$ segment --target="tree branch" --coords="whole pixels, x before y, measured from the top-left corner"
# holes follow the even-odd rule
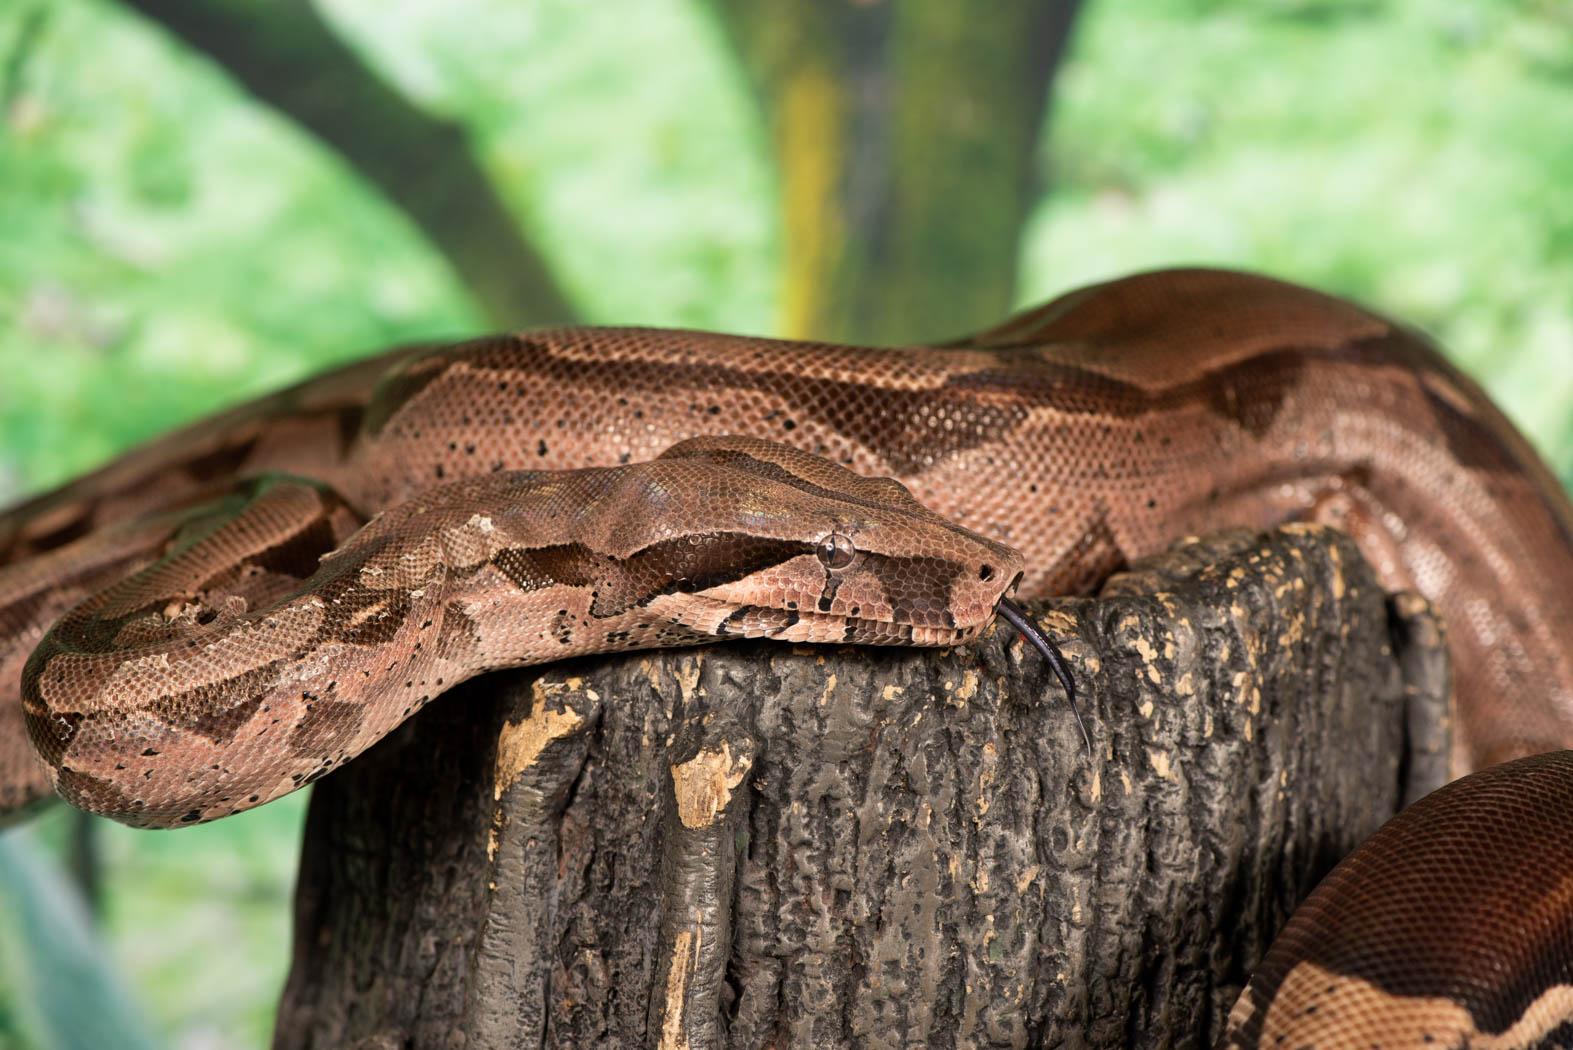
[[[463,128],[422,111],[383,82],[335,35],[308,0],[124,0],[129,5],[220,64],[257,99],[288,116],[337,153],[413,220],[445,257],[491,322],[507,327],[572,322],[577,315],[540,253],[525,239],[514,216],[473,157]]]
[[[1011,306],[1024,220],[1035,196],[1037,148],[1052,80],[1063,56],[1081,0],[1001,0],[981,16],[974,6],[949,0],[808,0],[779,4],[710,0],[750,77],[773,136],[779,174],[785,258],[782,329],[787,336],[896,343],[971,330],[993,322]]]

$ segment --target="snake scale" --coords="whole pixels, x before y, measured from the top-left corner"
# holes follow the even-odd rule
[[[1349,303],[1261,276],[1186,269],[1138,275],[1073,292],[981,334],[943,346],[876,349],[659,330],[571,328],[390,352],[194,425],[0,517],[0,811],[19,811],[48,792],[137,826],[170,826],[212,819],[267,801],[337,768],[451,685],[485,670],[596,652],[741,636],[882,644],[957,644],[987,628],[1003,598],[1089,592],[1112,571],[1189,533],[1302,519],[1335,524],[1352,534],[1388,589],[1425,593],[1447,622],[1458,706],[1454,768],[1481,770],[1409,808],[1332,874],[1293,918],[1231,1015],[1230,1046],[1573,1046],[1573,760],[1573,602],[1573,509],[1550,473],[1479,389],[1415,333]]]

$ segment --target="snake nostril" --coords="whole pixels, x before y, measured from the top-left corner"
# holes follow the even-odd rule
[[[981,566],[979,574],[979,579],[986,582],[993,578],[996,570],[993,566],[985,563]]]

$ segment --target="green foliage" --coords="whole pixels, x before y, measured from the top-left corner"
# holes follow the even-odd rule
[[[28,488],[63,480],[129,444],[217,406],[256,394],[310,370],[399,339],[466,332],[474,326],[459,290],[399,215],[366,190],[310,139],[248,100],[213,68],[115,7],[70,0],[0,10],[0,54],[18,70],[5,111],[5,145],[0,150],[0,228],[0,297],[6,382],[0,389],[0,448]],[[28,18],[40,18],[42,28],[15,53]]]
[[[1565,120],[1573,95],[1573,9],[1563,0],[1264,0],[1091,0],[1050,112],[1045,188],[1029,231],[1018,297],[1025,302],[1132,269],[1197,261],[1256,268],[1354,296],[1435,332],[1503,403],[1573,483],[1573,192],[1573,144]],[[449,271],[406,221],[313,139],[253,101],[221,72],[110,0],[15,0],[0,16],[0,498],[65,480],[142,437],[389,342],[470,334],[479,322]],[[765,332],[776,316],[777,208],[762,127],[742,79],[702,6],[686,2],[322,0],[324,12],[372,67],[423,105],[463,122],[505,197],[591,318]],[[287,957],[287,903],[303,803],[300,795],[236,819],[165,834],[104,830],[110,892],[103,930],[128,981],[169,1044],[263,1046]],[[43,1039],[15,961],[34,949],[10,947],[0,969],[0,1042]],[[40,889],[23,891],[7,916],[48,906]],[[46,821],[37,838],[58,842],[61,830]]]
[[[578,0],[539,0],[523,6],[476,0],[436,4],[415,0],[333,0],[325,10],[385,77],[433,110],[461,119],[478,138],[486,165],[556,265],[585,315],[601,323],[666,325],[763,332],[771,327],[777,248],[773,239],[774,189],[765,159],[764,133],[716,28],[697,7],[679,0],[652,0],[635,4],[586,4]]]
[[[105,821],[95,821],[109,889],[93,955],[107,975],[93,978],[122,998],[133,997],[167,1037],[151,1044],[235,1047],[268,1045],[273,1011],[289,962],[288,917],[307,793],[303,792],[221,822],[170,832],[144,832]],[[0,913],[21,915],[37,908],[81,908],[52,858],[63,854],[72,814],[59,806],[35,821],[25,832],[0,834],[0,851],[11,845],[14,852],[0,855]],[[6,1048],[6,1019],[32,1001],[32,980],[16,976],[36,964],[35,947],[0,932],[0,1048]],[[35,900],[38,882],[17,882],[7,877],[6,857],[30,871],[44,870],[50,885],[47,899]],[[73,1001],[98,1011],[98,983],[80,991]],[[19,1043],[23,1046],[120,1047],[113,1042]],[[51,918],[28,920],[47,931]]]
[[[1573,91],[1573,8],[1563,4],[1444,0],[1236,5],[1187,0],[1093,4],[1053,105],[1047,163],[1051,180],[1025,254],[1021,297],[1029,301],[1081,282],[1163,265],[1201,263],[1257,269],[1351,296],[1433,333],[1465,368],[1475,374],[1573,485],[1573,325],[1565,290],[1573,284],[1573,140],[1565,132]]]

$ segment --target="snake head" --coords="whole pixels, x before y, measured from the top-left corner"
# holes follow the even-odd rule
[[[1019,583],[1024,561],[1015,550],[953,524],[923,507],[897,481],[864,477],[819,457],[763,440],[713,437],[680,442],[632,479],[621,544],[640,548],[624,561],[624,587],[630,596],[653,589],[665,591],[641,603],[706,636],[766,637],[789,641],[944,646],[969,641],[991,622],[1000,599]]]

